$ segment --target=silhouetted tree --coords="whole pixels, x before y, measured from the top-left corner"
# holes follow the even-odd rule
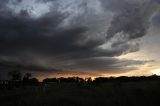
[[[11,77],[11,80],[16,81],[20,81],[21,79],[21,72],[18,70],[12,70],[14,71],[10,71],[8,74],[9,77]]]
[[[92,78],[90,76],[89,78],[85,78],[85,81],[89,83],[92,82]]]
[[[33,78],[29,79],[30,83],[33,84],[38,84],[39,82],[40,81],[36,78]]]
[[[58,83],[58,81],[59,83],[58,78],[47,78],[42,81],[44,83]]]
[[[26,73],[23,78],[23,81],[27,81],[31,78],[29,77],[32,77],[32,74],[30,73]]]

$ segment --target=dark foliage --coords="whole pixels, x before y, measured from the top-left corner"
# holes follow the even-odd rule
[[[41,82],[40,82],[35,78],[31,78],[29,77],[25,78],[24,77],[22,81],[12,81],[14,80],[6,81],[0,81],[0,96],[1,106],[56,106],[109,106],[159,106],[160,102],[159,103],[160,91],[160,77],[155,75],[151,76],[147,76],[149,77],[144,76],[138,77],[126,77],[124,76],[116,78],[112,77],[108,78],[101,77],[94,80],[90,78],[83,79],[81,78],[76,77],[64,78],[49,78],[45,79]],[[27,75],[26,73],[25,76]]]
[[[17,81],[21,80],[21,72],[18,70],[12,70],[14,71],[10,71],[8,74],[9,78],[10,76],[12,81]]]

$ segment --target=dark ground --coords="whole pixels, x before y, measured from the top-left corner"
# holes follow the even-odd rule
[[[160,81],[158,80],[150,80],[142,81],[144,80],[140,81],[115,81],[99,83],[87,83],[83,84],[71,83],[62,83],[60,84],[54,83],[46,87],[43,86],[45,85],[35,86],[27,86],[18,88],[10,89],[12,90],[2,89],[0,91],[0,106],[160,106]]]

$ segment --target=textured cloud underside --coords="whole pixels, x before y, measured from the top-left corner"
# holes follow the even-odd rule
[[[1,67],[17,68],[21,68],[23,70],[46,71],[46,70],[55,72],[59,71],[66,72],[65,70],[74,70],[73,72],[80,73],[78,72],[95,73],[121,73],[137,69],[136,65],[142,65],[150,61],[126,60],[120,60],[115,57],[130,53],[140,51],[140,39],[145,36],[151,23],[154,16],[158,11],[159,7],[159,0],[140,0],[142,1],[134,0],[77,0],[29,0],[0,0],[0,63]]]

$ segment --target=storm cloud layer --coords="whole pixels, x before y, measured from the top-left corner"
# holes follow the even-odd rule
[[[135,66],[143,65],[151,61],[141,60],[127,60],[119,59],[116,57],[126,54],[139,51],[140,49],[140,39],[145,36],[152,22],[152,19],[159,9],[159,0],[140,0],[142,1],[134,0],[62,0],[0,0],[0,67],[11,68],[16,69],[38,71],[53,71],[54,73],[63,72],[81,73],[81,72],[89,74],[117,73],[121,73],[131,71],[137,69]]]

